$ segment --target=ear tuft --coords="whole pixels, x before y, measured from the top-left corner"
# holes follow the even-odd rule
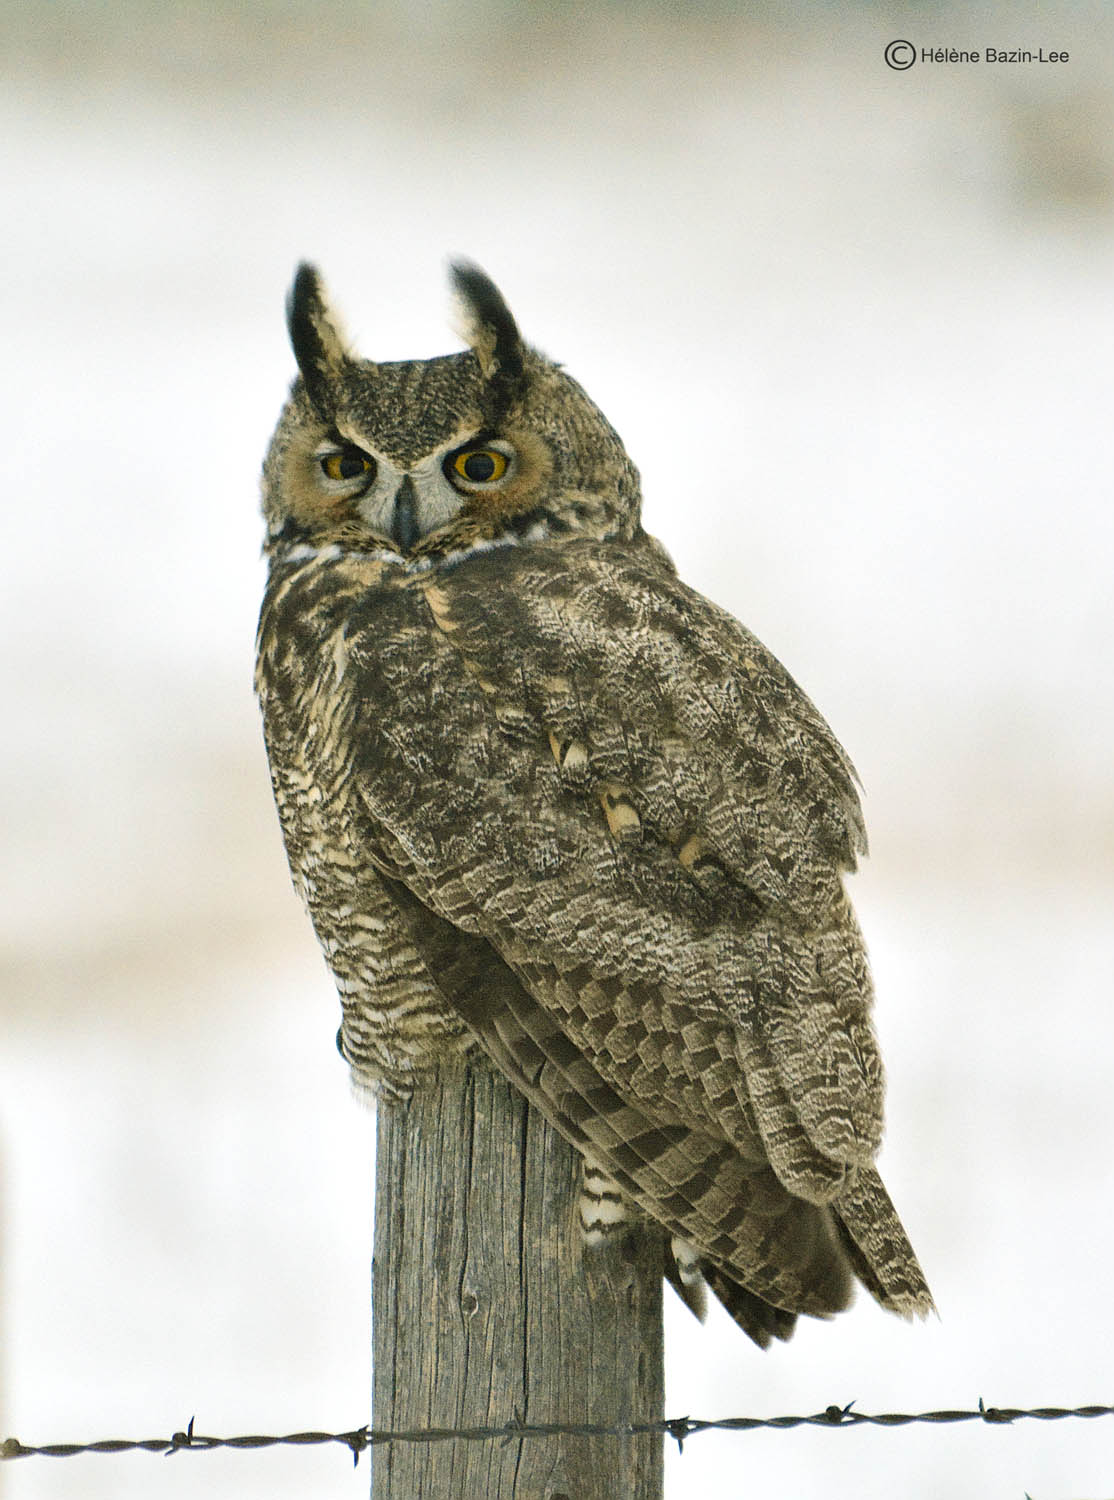
[[[477,356],[484,378],[497,387],[504,404],[509,404],[522,380],[524,371],[524,348],[519,330],[502,296],[492,281],[477,265],[464,261],[451,264],[451,276],[462,314],[461,334]]]
[[[337,320],[330,310],[319,273],[314,266],[304,262],[299,265],[287,302],[287,322],[294,353],[310,399],[320,413],[330,414],[334,406],[334,390],[348,360],[344,341]]]

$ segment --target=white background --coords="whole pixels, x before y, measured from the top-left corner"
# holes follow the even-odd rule
[[[292,372],[281,307],[297,259],[318,261],[363,353],[391,359],[449,351],[445,258],[466,253],[496,277],[528,338],[565,363],[614,421],[645,477],[645,516],[692,583],[734,611],[778,653],[825,713],[862,773],[874,856],[851,887],[873,954],[891,1092],[883,1170],[933,1285],[941,1320],[910,1328],[868,1303],[762,1356],[721,1316],[702,1329],[669,1299],[669,1413],[708,1416],[807,1412],[854,1399],[864,1411],[1111,1401],[1112,1087],[1111,452],[1114,28],[1099,8],[904,10],[710,6],[426,5],[419,21],[390,6],[71,4],[2,6],[3,398],[0,941],[0,1431],[29,1443],[169,1433],[189,1420],[218,1433],[354,1427],[367,1419],[372,1118],[351,1101],[333,1043],[336,997],[287,878],[250,688],[258,564],[257,467]],[[1114,1419],[1092,1423],[703,1435],[669,1463],[675,1497],[1103,1496],[1114,1493]],[[369,1471],[337,1450],[37,1459],[0,1466],[4,1498],[366,1495]],[[929,46],[1067,49],[1069,64],[884,66],[882,47],[895,36]]]

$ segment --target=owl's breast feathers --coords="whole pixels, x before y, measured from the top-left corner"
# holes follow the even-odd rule
[[[302,747],[352,857],[370,858],[429,977],[489,1053],[568,1136],[661,1223],[696,1247],[715,1276],[733,1278],[768,1316],[732,1309],[757,1340],[785,1334],[777,1310],[827,1315],[847,1303],[851,1269],[883,1304],[909,1314],[932,1306],[926,1285],[873,1164],[882,1126],[882,1070],[869,1018],[871,988],[862,942],[841,883],[866,843],[852,767],[817,711],[775,659],[736,621],[682,584],[655,544],[640,534],[633,542],[565,541],[561,546],[501,547],[420,572],[349,554],[274,570],[261,626],[261,694],[271,742],[297,724],[317,745]]]

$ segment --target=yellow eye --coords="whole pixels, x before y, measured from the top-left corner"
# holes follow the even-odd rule
[[[508,468],[508,459],[505,454],[495,448],[474,448],[463,450],[456,454],[451,461],[452,471],[469,484],[488,484],[496,482],[504,477]]]
[[[373,474],[375,469],[374,460],[356,448],[349,448],[341,451],[324,455],[320,460],[321,469],[328,479],[338,482],[350,481],[365,475]]]

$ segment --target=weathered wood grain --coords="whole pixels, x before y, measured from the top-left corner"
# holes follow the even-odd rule
[[[381,1107],[378,1120],[374,1265],[374,1427],[395,1429],[500,1425],[516,1414],[528,1422],[618,1423],[659,1420],[663,1412],[661,1239],[651,1232],[598,1249],[583,1249],[575,1219],[579,1166],[572,1150],[502,1078],[482,1067],[450,1073],[404,1106]],[[372,1500],[661,1500],[662,1439],[643,1437],[562,1437],[388,1445],[372,1450]]]

